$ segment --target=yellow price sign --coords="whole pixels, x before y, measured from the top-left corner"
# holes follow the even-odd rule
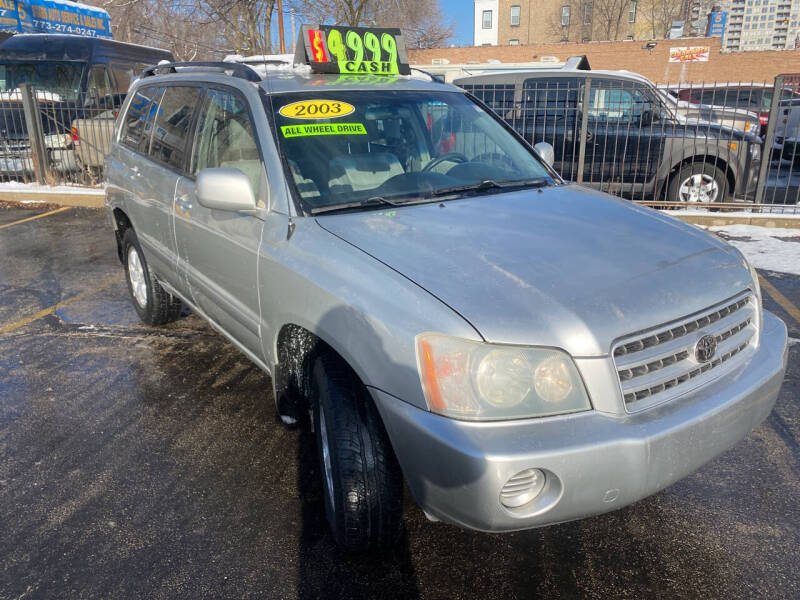
[[[280,108],[279,112],[282,116],[293,119],[329,119],[342,117],[352,114],[355,110],[354,106],[345,102],[320,99],[312,99],[291,103]]]
[[[348,27],[322,25],[315,27],[303,25],[295,56],[295,63],[305,63],[310,65],[315,72],[357,75],[376,75],[389,76],[401,74],[406,75],[411,73],[406,52],[404,38],[400,29]]]

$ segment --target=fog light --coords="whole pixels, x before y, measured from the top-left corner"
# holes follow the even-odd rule
[[[518,508],[528,503],[538,496],[543,490],[545,483],[545,476],[544,472],[538,469],[527,469],[512,476],[503,487],[500,493],[500,500],[502,504],[508,508]]]

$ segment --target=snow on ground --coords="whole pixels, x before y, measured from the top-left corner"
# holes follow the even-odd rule
[[[796,229],[772,228],[750,225],[709,226],[708,229],[739,249],[755,268],[771,271],[800,275],[800,228]]]
[[[0,192],[15,192],[28,193],[51,194],[89,194],[104,195],[104,187],[93,187],[73,185],[58,185],[52,186],[35,183],[26,183],[14,181],[0,182]]]

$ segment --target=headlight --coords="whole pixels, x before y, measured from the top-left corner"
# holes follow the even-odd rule
[[[585,388],[573,360],[564,351],[548,348],[524,347],[487,344],[434,333],[427,333],[416,336],[417,363],[424,394],[430,410],[449,417],[468,420],[493,420],[538,417],[587,410],[591,407]]]
[[[760,145],[756,142],[751,142],[749,145],[749,149],[751,156],[753,160],[758,160],[760,157]]]
[[[758,331],[761,332],[761,325],[763,321],[763,307],[762,296],[758,272],[738,248],[733,247],[733,249],[740,258],[743,264],[748,268],[751,281],[751,288],[756,298],[757,308],[756,312],[757,316],[757,321],[756,326]]]

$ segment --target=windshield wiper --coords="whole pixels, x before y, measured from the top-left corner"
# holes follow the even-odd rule
[[[394,201],[382,196],[374,196],[362,201],[351,202],[311,208],[310,211],[312,215],[320,214],[342,210],[357,208],[362,208],[380,205],[400,206],[404,203]]]
[[[490,179],[483,180],[480,183],[444,188],[434,191],[432,195],[436,197],[462,192],[479,191],[498,189],[541,187],[550,185],[551,181],[549,178],[533,178],[535,179],[500,181],[500,182]]]

